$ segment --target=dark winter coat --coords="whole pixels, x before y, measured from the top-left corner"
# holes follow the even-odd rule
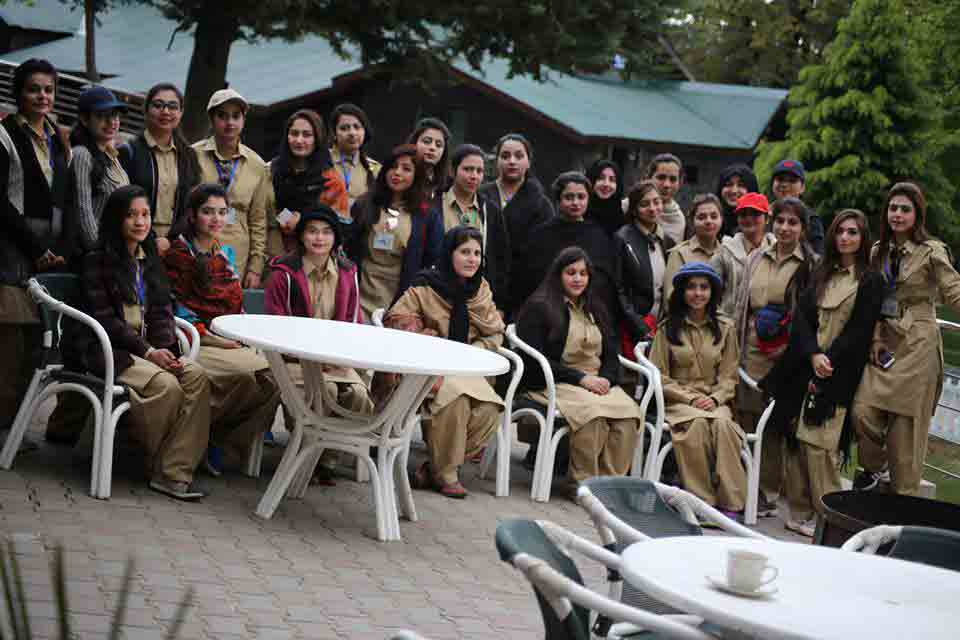
[[[669,238],[662,238],[656,234],[651,236],[642,232],[636,225],[631,223],[622,226],[613,236],[614,281],[616,285],[619,314],[626,326],[631,338],[634,342],[647,339],[650,329],[642,318],[651,312],[653,306],[655,294],[653,273],[650,258],[651,243],[657,243],[666,261],[666,255],[674,246],[674,241]],[[666,304],[666,300],[661,300],[661,307]]]
[[[143,132],[134,139],[118,147],[118,160],[129,178],[130,184],[138,185],[146,191],[152,216],[156,213],[158,172],[155,155],[146,140]],[[187,163],[178,162],[178,177],[171,225],[168,235],[172,240],[178,233],[177,222],[181,220],[191,191],[200,181],[199,173],[192,175],[180,175]],[[182,150],[178,148],[176,153],[193,153],[191,149]]]

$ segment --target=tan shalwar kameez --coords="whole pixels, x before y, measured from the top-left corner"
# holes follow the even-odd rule
[[[787,299],[787,290],[795,274],[804,261],[804,253],[798,244],[793,252],[781,260],[777,254],[777,241],[757,255],[753,254],[747,264],[737,299],[736,308],[741,360],[741,365],[753,380],[759,381],[769,373],[780,354],[772,357],[761,352],[758,343],[755,322],[757,312],[768,304],[791,305]],[[760,488],[768,498],[779,495],[782,488],[784,468],[783,455],[784,439],[781,433],[769,430],[764,433],[763,451],[760,474]],[[737,387],[736,398],[737,420],[745,432],[754,433],[764,406],[762,394],[751,389],[741,382]]]
[[[458,483],[458,469],[466,459],[478,454],[497,428],[503,402],[486,378],[479,377],[445,376],[436,394],[429,397],[424,405],[432,421],[427,437],[431,469],[435,477],[444,484]],[[407,289],[390,310],[386,323],[407,322],[406,318],[417,317],[422,321],[424,330],[444,338],[448,337],[452,305],[429,286],[414,286]],[[467,301],[469,326],[467,342],[473,346],[495,351],[502,344],[505,325],[493,302],[492,293],[487,281],[483,280],[476,294]]]
[[[797,425],[796,436],[799,443],[797,448],[784,447],[784,488],[790,509],[792,519],[799,521],[810,520],[814,514],[822,511],[821,498],[825,494],[841,490],[838,447],[848,407],[837,405],[834,416],[818,426],[809,426],[805,423],[802,408]],[[859,285],[855,272],[855,267],[837,268],[826,285],[822,299],[818,306],[818,322],[817,343],[825,352],[843,331],[854,309]]]
[[[683,265],[692,262],[699,262],[708,263],[719,250],[721,245],[717,242],[712,250],[704,247],[696,236],[692,237],[678,244],[668,252],[666,266],[663,278],[663,308],[667,308],[673,289],[673,277]]]
[[[347,189],[349,208],[373,187],[375,181],[382,169],[382,165],[375,160],[367,158],[367,163],[371,172],[367,172],[359,158],[359,151],[351,156],[346,156],[336,147],[331,147],[330,152],[331,159],[334,166],[343,179]]]
[[[664,399],[667,405],[665,418],[669,425],[683,486],[709,504],[733,511],[744,509],[746,489],[746,473],[739,456],[745,435],[733,418],[730,406],[735,394],[739,356],[734,325],[729,319],[720,317],[720,340],[716,341],[709,324],[705,322],[697,323],[685,317],[680,333],[681,345],[672,344],[668,339],[665,324],[661,324],[653,343],[651,361],[661,371]],[[692,407],[692,401],[704,397],[711,398],[717,406],[712,411]]]
[[[382,208],[379,220],[372,226],[365,240],[367,244],[367,253],[361,265],[360,290],[360,300],[361,308],[368,318],[379,308],[388,309],[397,293],[405,254],[412,230],[412,217],[404,208]]]
[[[558,409],[565,419],[570,429],[569,479],[576,482],[595,476],[625,475],[632,462],[638,429],[642,419],[638,405],[618,386],[612,385],[606,395],[598,395],[578,385],[559,382],[556,386],[556,401]],[[594,319],[578,305],[567,300],[570,319],[562,360],[565,365],[589,375],[598,376],[601,367],[602,333]],[[545,405],[548,400],[543,392],[529,393],[533,399]]]
[[[936,322],[936,305],[941,302],[960,313],[960,277],[954,269],[946,246],[937,240],[928,240],[918,244],[909,240],[899,247],[901,261],[896,283],[897,317],[882,318],[875,329],[874,340],[883,342],[897,359],[887,370],[868,363],[854,402],[854,425],[857,432],[859,462],[866,470],[880,472],[889,464],[892,491],[903,494],[917,494],[926,453],[929,425],[942,389],[943,372],[942,341]]]

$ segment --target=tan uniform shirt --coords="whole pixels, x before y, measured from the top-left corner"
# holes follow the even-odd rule
[[[465,224],[481,230],[483,226],[480,214],[479,203],[476,194],[474,194],[472,203],[464,209],[456,199],[453,189],[449,189],[442,197],[444,231],[448,231],[453,228],[460,225]]]
[[[45,118],[42,126],[43,130],[42,134],[32,127],[28,121],[19,113],[15,116],[17,121],[27,133],[33,147],[37,160],[44,175],[47,181],[48,185],[52,185],[53,177],[53,170],[51,163],[50,150],[47,141],[58,134]]]
[[[333,319],[335,308],[335,296],[339,275],[335,259],[331,257],[326,260],[326,266],[318,267],[311,261],[304,259],[303,266],[307,279],[314,318],[326,320]]]
[[[266,210],[272,187],[267,165],[256,152],[241,143],[231,158],[223,158],[216,149],[214,138],[210,137],[194,144],[201,171],[201,181],[226,184],[233,172],[233,180],[229,182],[228,195],[232,213],[225,228],[221,233],[221,243],[233,247],[236,257],[237,272],[242,275],[248,272],[260,274],[264,267],[266,244]]]
[[[663,287],[665,301],[669,301],[673,288],[673,278],[683,265],[692,262],[699,262],[708,263],[719,250],[719,242],[711,249],[706,249],[694,235],[690,238],[678,244],[668,252]]]
[[[380,163],[368,157],[367,162],[370,169],[370,174],[366,171],[359,158],[359,152],[352,157],[342,155],[337,147],[332,147],[329,152],[334,166],[343,179],[347,189],[349,204],[352,208],[353,203],[371,189],[382,168]]]
[[[567,306],[570,311],[569,327],[562,357],[564,364],[580,371],[594,376],[598,374],[601,366],[602,340],[602,334],[598,326],[591,316],[584,311],[581,306],[567,300]]]
[[[173,222],[178,182],[177,155],[178,151],[172,139],[169,145],[161,146],[148,130],[144,130],[145,141],[153,153],[157,168],[156,191],[156,209],[153,213],[154,226],[158,236],[165,236]]]
[[[382,209],[377,223],[372,226],[367,239],[367,254],[362,263],[360,286],[360,296],[361,306],[367,317],[371,317],[374,311],[379,308],[388,309],[397,293],[404,256],[412,230],[412,218],[404,208],[398,209]]]

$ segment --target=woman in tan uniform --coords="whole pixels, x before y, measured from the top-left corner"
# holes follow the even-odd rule
[[[668,252],[663,284],[664,288],[663,299],[668,301],[673,290],[672,279],[683,265],[690,262],[709,262],[720,248],[719,235],[722,224],[722,206],[718,197],[713,194],[700,194],[695,197],[690,211],[690,221],[694,233],[690,238],[680,243]]]
[[[174,237],[164,260],[175,303],[175,313],[195,326],[200,334],[200,345],[197,361],[204,369],[210,382],[212,419],[211,440],[206,459],[206,470],[217,477],[225,469],[238,469],[245,460],[254,437],[270,429],[280,398],[279,390],[266,360],[253,349],[217,335],[211,329],[212,322],[221,315],[242,313],[243,294],[232,247],[221,243],[220,237],[226,225],[229,203],[224,188],[216,184],[201,184],[192,190],[185,205],[184,217],[174,228]]]
[[[918,491],[925,457],[929,426],[942,386],[943,367],[941,338],[936,322],[936,304],[943,303],[960,313],[960,277],[954,269],[948,248],[925,230],[926,204],[922,191],[913,183],[896,183],[888,195],[878,244],[872,248],[872,266],[883,274],[886,286],[880,321],[877,325],[871,349],[871,365],[866,367],[853,409],[858,441],[859,461],[864,470],[855,478],[855,489],[875,488],[884,469],[889,467],[891,487],[897,493],[914,494]],[[883,368],[891,354],[895,361]]]
[[[598,475],[623,475],[629,470],[642,417],[636,403],[618,386],[619,369],[617,336],[609,320],[608,312],[592,292],[593,267],[585,251],[578,247],[570,247],[561,251],[553,262],[544,280],[521,311],[517,321],[518,336],[548,359],[556,384],[556,402],[570,429],[570,450],[568,478],[573,483]],[[545,404],[545,382],[540,364],[525,356],[525,368],[522,385],[533,399]]]
[[[769,217],[769,203],[764,195],[751,192],[738,198],[734,212],[739,230],[734,236],[724,236],[720,248],[710,260],[710,264],[719,274],[724,284],[724,289],[720,309],[728,318],[735,318],[737,297],[747,261],[754,252],[768,248],[774,240],[774,236],[766,230]],[[721,234],[726,225],[721,222]],[[733,176],[730,180],[739,180],[738,176]],[[724,186],[724,192],[730,190]]]
[[[441,259],[436,268],[421,271],[391,308],[385,320],[386,326],[437,336],[491,350],[497,349],[502,343],[505,326],[494,304],[491,289],[481,273],[483,235],[478,229],[458,225],[445,235]],[[422,489],[431,485],[447,498],[463,498],[468,494],[458,478],[458,469],[466,459],[477,455],[496,429],[503,402],[484,377],[447,377],[439,380],[424,405],[433,422],[427,436],[429,459],[414,473],[414,484]]]
[[[745,435],[733,419],[731,407],[737,382],[736,368],[739,356],[733,321],[717,315],[722,285],[719,276],[707,263],[689,262],[674,275],[674,289],[668,303],[667,319],[662,322],[653,342],[651,362],[661,371],[666,414],[682,482],[685,488],[731,517],[738,518],[745,505],[746,473],[739,457]]]
[[[346,247],[347,254],[360,268],[360,301],[362,309],[368,320],[378,308],[389,308],[399,293],[408,287],[412,279],[419,271],[436,263],[443,240],[443,225],[441,213],[435,209],[428,209],[423,188],[425,173],[423,167],[416,162],[416,146],[402,145],[394,148],[385,170],[378,177],[372,190],[353,205],[352,212],[354,232]]]
[[[737,297],[735,322],[738,330],[738,342],[741,346],[741,365],[752,379],[758,381],[767,375],[778,358],[785,352],[789,337],[789,327],[799,294],[806,288],[817,257],[804,239],[810,211],[798,198],[786,198],[773,203],[773,221],[774,243],[766,249],[754,252],[747,262]],[[763,455],[761,461],[759,515],[773,515],[775,511],[774,498],[781,491],[783,468],[782,456],[783,434],[775,429],[767,429],[764,434]],[[738,385],[736,403],[738,422],[745,431],[753,432],[764,408],[763,395],[742,384]]]
[[[861,211],[849,209],[837,214],[826,235],[825,256],[814,272],[811,285],[801,296],[791,327],[790,343],[787,351],[759,386],[777,401],[768,426],[787,435],[785,491],[791,511],[785,527],[810,538],[814,535],[816,514],[822,512],[821,496],[840,489],[840,461],[849,459],[853,430],[849,409],[861,380],[882,298],[882,278],[869,265],[870,239],[866,216]]]

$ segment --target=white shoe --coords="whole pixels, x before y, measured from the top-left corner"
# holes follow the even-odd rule
[[[809,538],[813,538],[815,533],[816,525],[815,519],[804,520],[800,521],[789,519],[785,522],[785,528],[798,534]]]

